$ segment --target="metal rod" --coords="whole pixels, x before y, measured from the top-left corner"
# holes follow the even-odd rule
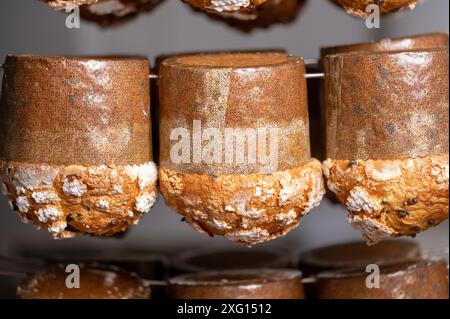
[[[325,76],[325,74],[323,73],[307,73],[306,75],[305,73],[305,78],[310,79],[320,78],[324,78]]]
[[[13,277],[25,277],[29,275],[27,273],[23,273],[19,272],[11,271],[0,270],[0,275],[4,276]]]
[[[308,79],[320,78],[324,78],[324,73],[307,73],[306,75],[305,73],[305,78]],[[157,79],[160,77],[156,74],[150,74],[149,77],[150,79],[155,80],[153,79]]]
[[[317,278],[313,277],[307,277],[309,278],[304,278],[300,281],[304,284],[312,284],[317,282]]]
[[[144,280],[144,283],[149,286],[168,286],[169,283],[166,281],[147,280]]]

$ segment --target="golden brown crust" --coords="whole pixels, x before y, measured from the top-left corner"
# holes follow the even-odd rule
[[[55,264],[35,274],[26,280],[18,287],[17,294],[19,299],[149,299],[151,295],[150,287],[143,280],[133,273],[129,273],[116,267],[100,265],[91,265],[77,264],[80,270],[79,274],[80,284],[80,288],[69,289],[66,284],[68,277],[73,270],[67,273],[66,270],[67,265],[61,264]]]
[[[13,55],[6,57],[0,110],[0,160],[30,163],[48,163],[62,165],[91,165],[114,164],[118,165],[139,164],[151,161],[150,103],[149,80],[149,65],[147,59],[124,57],[62,57]]]
[[[375,4],[379,6],[381,13],[388,13],[408,8],[412,10],[414,9],[417,3],[417,0],[333,0],[340,5],[345,9],[347,13],[357,17],[364,18],[368,17],[369,13],[366,12],[367,6],[371,4]]]
[[[349,211],[349,221],[360,230],[369,244],[375,244],[386,237],[413,236],[420,232],[437,225],[448,218],[449,202],[449,164],[448,153],[420,158],[410,158],[391,160],[328,160],[323,163],[323,169],[327,182],[328,188],[336,194],[340,202],[346,206]]]
[[[91,5],[81,7],[81,16],[85,19],[96,22],[102,26],[106,27],[122,23],[128,21],[136,16],[137,14],[153,10],[156,6],[163,2],[163,0],[101,0],[96,3]]]
[[[73,5],[79,6],[84,5],[88,5],[93,4],[99,1],[100,0],[40,0],[44,2],[45,2],[52,8],[56,10],[65,10],[68,6]]]
[[[77,165],[63,166],[0,161],[0,175],[3,193],[9,198],[12,208],[17,211],[24,222],[31,221],[36,228],[46,230],[55,238],[66,238],[81,234],[108,236],[127,230],[132,225],[137,223],[142,215],[148,212],[155,202],[157,189],[156,188],[157,172],[155,164],[151,162],[145,164],[121,166],[116,165],[88,166]]]
[[[40,0],[47,3],[52,8],[56,10],[65,10],[71,6],[79,6],[81,14],[84,19],[93,21],[105,27],[121,23],[127,21],[135,16],[139,13],[152,10],[164,0]]]
[[[160,189],[168,205],[185,217],[187,222],[199,231],[211,235],[222,235],[235,242],[245,244],[249,246],[276,238],[284,235],[298,225],[301,217],[308,213],[319,204],[324,194],[324,187],[320,162],[314,159],[303,166],[289,170],[276,172],[268,175],[261,174],[243,175],[221,175],[217,177],[177,172],[166,168],[160,168]]]
[[[207,11],[196,8],[193,10],[205,12],[211,19],[223,22],[232,27],[244,32],[249,32],[259,28],[266,28],[278,23],[287,24],[295,21],[305,2],[305,0],[268,0],[255,8],[252,12],[239,12],[231,13],[225,12]]]
[[[252,11],[256,7],[266,2],[268,0],[181,0],[193,6],[201,9],[214,11],[221,12],[231,12],[248,11]]]

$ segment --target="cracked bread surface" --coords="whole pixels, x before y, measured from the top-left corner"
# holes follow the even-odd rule
[[[338,4],[342,6],[348,14],[358,17],[363,18],[367,18],[372,11],[366,12],[366,7],[372,4],[378,5],[381,13],[388,13],[397,11],[408,8],[412,10],[416,7],[417,0],[382,0],[384,1],[376,0],[333,0]]]
[[[360,231],[369,244],[375,244],[382,240],[390,237],[413,236],[448,219],[449,199],[449,158],[447,153],[425,157],[390,160],[335,160],[329,159],[323,163],[323,169],[327,182],[328,188],[335,193],[338,199],[349,211],[348,219],[351,224]]]
[[[253,8],[266,2],[268,0],[206,0],[208,1],[200,0],[182,0],[185,2],[193,6],[201,9],[214,11],[219,12],[230,12],[249,11],[253,10]]]
[[[320,162],[314,159],[303,166],[285,171],[280,171],[269,174],[227,175],[212,176],[178,172],[165,168],[160,168],[160,189],[168,205],[183,215],[187,222],[195,229],[210,236],[217,235],[222,235],[235,242],[249,246],[283,236],[299,225],[300,218],[310,212],[314,207],[318,206],[325,192]]]
[[[85,234],[101,236],[109,236],[125,231],[133,225],[138,223],[143,214],[148,213],[155,202],[157,191],[157,172],[155,164],[151,162],[138,165],[102,165],[98,166],[33,164],[27,163],[0,161],[0,177],[2,184],[2,192],[9,200],[12,209],[16,211],[23,222],[31,222],[36,228],[46,230],[56,239],[73,237],[79,234]]]

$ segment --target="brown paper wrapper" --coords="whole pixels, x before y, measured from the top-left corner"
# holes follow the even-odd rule
[[[88,165],[111,164],[139,164],[151,160],[149,69],[148,60],[137,58],[113,57],[54,57],[32,56],[8,56],[5,63],[0,111],[0,159],[7,161],[68,165],[73,164]]]
[[[309,131],[304,60],[277,53],[225,53],[219,54],[193,55],[166,59],[160,66],[160,100],[160,166],[180,172],[208,174],[208,175],[266,173],[273,171],[290,169],[305,164],[310,158]],[[225,136],[227,129],[245,130],[250,129],[276,129],[278,133],[276,138],[278,146],[277,167],[268,169],[259,162],[231,163],[225,161],[225,147],[222,148],[222,160],[209,164],[196,162],[192,153],[190,162],[177,164],[171,160],[171,148],[175,142],[169,137],[175,128],[186,128],[190,134],[193,147],[195,136],[194,121],[200,122],[202,128],[217,128],[220,132],[220,136]],[[271,141],[267,141],[265,148],[258,146],[257,159],[263,152],[270,154]]]
[[[434,49],[376,53],[355,53],[327,56],[324,61],[325,67],[326,139],[327,144],[326,149],[327,157],[334,159],[384,159],[421,157],[435,154],[448,153],[448,109],[448,46]]]

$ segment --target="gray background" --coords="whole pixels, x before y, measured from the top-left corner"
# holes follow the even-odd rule
[[[200,13],[195,13],[178,0],[167,0],[153,11],[119,27],[104,30],[91,23],[83,22],[80,30],[69,30],[64,27],[65,14],[53,12],[45,5],[35,0],[1,0],[0,5],[0,62],[9,53],[75,55],[98,54],[135,54],[148,56],[152,61],[158,54],[188,51],[240,49],[285,48],[292,54],[316,59],[320,46],[357,42],[379,39],[384,37],[399,36],[436,31],[449,32],[449,0],[426,0],[414,10],[382,18],[382,28],[378,30],[366,29],[363,21],[353,18],[326,0],[309,0],[295,22],[288,25],[278,25],[248,34],[243,34],[219,22],[212,21]],[[24,253],[38,255],[50,252],[58,253],[80,251],[105,253],[109,251],[161,251],[173,253],[191,248],[212,247],[223,247],[234,248],[238,246],[222,238],[209,238],[197,233],[180,221],[180,217],[169,210],[160,197],[150,214],[124,238],[120,240],[114,239],[79,238],[74,240],[54,241],[44,233],[36,231],[29,225],[21,224],[3,197],[0,201],[0,255]],[[298,251],[331,243],[360,238],[360,234],[347,224],[345,210],[325,200],[320,207],[302,220],[302,225],[286,236],[258,247],[283,246]],[[449,238],[449,224],[446,222],[437,227],[417,236],[416,240],[425,248],[437,248],[447,246]]]

